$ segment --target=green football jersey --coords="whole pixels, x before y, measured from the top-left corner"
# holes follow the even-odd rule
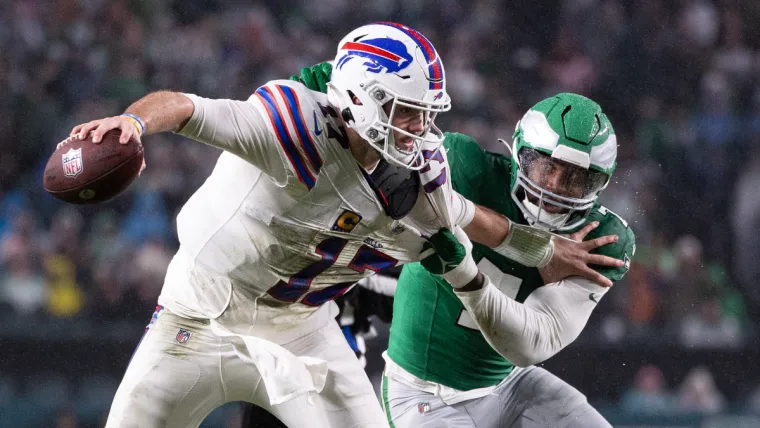
[[[494,350],[487,342],[448,283],[440,277],[430,274],[418,262],[404,266],[396,291],[388,352],[392,360],[405,370],[419,378],[460,390],[468,390],[496,385],[514,369],[514,365]],[[444,143],[451,169],[452,183],[455,190],[473,202],[496,211],[519,223],[527,223],[510,195],[511,160],[505,156],[483,150],[472,138],[461,134],[447,133]],[[474,243],[473,256],[481,271],[487,274],[502,292],[520,302],[524,302],[531,292],[543,285],[538,269],[526,267],[502,256],[485,246]],[[588,235],[587,239],[613,234],[619,235],[619,241],[600,248],[594,252],[629,261],[634,251],[634,236],[627,223],[614,213],[597,204],[586,222],[598,220],[601,224]],[[617,268],[601,267],[597,270],[613,281],[621,279],[629,267],[627,262],[625,267]]]

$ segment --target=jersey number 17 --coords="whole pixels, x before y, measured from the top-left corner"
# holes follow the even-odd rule
[[[301,303],[310,306],[318,306],[330,300],[338,298],[354,285],[356,281],[338,283],[319,290],[309,291],[313,279],[334,265],[340,254],[348,242],[345,238],[331,237],[320,242],[316,247],[316,253],[322,258],[307,266],[289,278],[287,282],[281,280],[267,291],[269,295],[279,300],[289,302],[296,302],[303,296]],[[362,273],[369,269],[375,272],[395,266],[399,261],[367,245],[363,245],[358,250],[347,267],[357,272]]]

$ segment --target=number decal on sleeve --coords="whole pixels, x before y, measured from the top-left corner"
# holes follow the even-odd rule
[[[333,266],[348,241],[342,238],[330,237],[319,243],[316,247],[316,252],[322,259],[307,266],[292,276],[288,282],[280,281],[269,289],[267,293],[276,299],[288,302],[296,302],[303,296],[301,303],[310,306],[318,306],[328,301],[333,300],[345,293],[356,281],[344,282],[332,285],[325,288],[309,292],[313,279]],[[355,254],[348,267],[357,272],[362,273],[369,269],[375,272],[395,266],[399,261],[367,245],[362,245]]]

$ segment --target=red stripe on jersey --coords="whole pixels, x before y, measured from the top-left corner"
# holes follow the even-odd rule
[[[296,132],[299,136],[299,142],[309,160],[312,167],[316,173],[318,173],[323,163],[309,132],[306,129],[306,132]],[[292,95],[295,101],[297,113],[301,124],[305,127],[306,122],[302,113],[299,99],[295,91],[291,90]],[[298,122],[291,107],[290,103],[286,102],[286,107],[288,110],[294,128],[298,128]],[[288,99],[281,86],[277,85],[276,87],[284,100]],[[309,147],[306,146],[307,142],[303,141],[303,135],[305,135],[308,141]],[[317,158],[315,159],[312,158],[312,153]]]
[[[292,142],[288,129],[285,127],[284,132],[288,135],[283,135],[278,131],[278,127],[276,122],[275,115],[280,118],[284,117],[281,112],[274,95],[268,87],[263,87],[259,89],[266,91],[274,101],[274,107],[276,111],[271,111],[272,105],[264,99],[262,95],[258,93],[255,94],[259,100],[264,106],[279,142],[284,152],[290,161],[293,168],[302,183],[303,183],[309,188],[313,187],[301,175],[299,165],[304,165],[306,164],[297,151],[294,155],[298,157],[297,161],[291,154],[291,150],[288,149],[288,142]],[[305,171],[311,183],[315,183],[315,179],[307,167]]]

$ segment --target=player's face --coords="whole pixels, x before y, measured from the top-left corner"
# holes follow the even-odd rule
[[[572,198],[581,198],[585,196],[586,189],[588,181],[588,171],[580,167],[566,163],[542,154],[539,154],[530,161],[528,165],[524,165],[527,177],[541,189],[532,189],[538,191],[542,189],[560,196]],[[542,208],[547,212],[555,214],[562,212],[562,208],[550,203],[543,203]],[[534,196],[529,194],[528,196],[532,203],[538,203],[538,199]],[[551,196],[547,195],[545,199],[552,200]]]
[[[407,106],[400,105],[396,105],[394,110],[391,101],[383,106],[386,115],[391,116],[391,125],[414,135],[421,136],[425,128],[426,120],[426,114],[424,111]],[[393,135],[396,147],[403,152],[408,153],[412,151],[414,147],[414,138],[394,130]]]

